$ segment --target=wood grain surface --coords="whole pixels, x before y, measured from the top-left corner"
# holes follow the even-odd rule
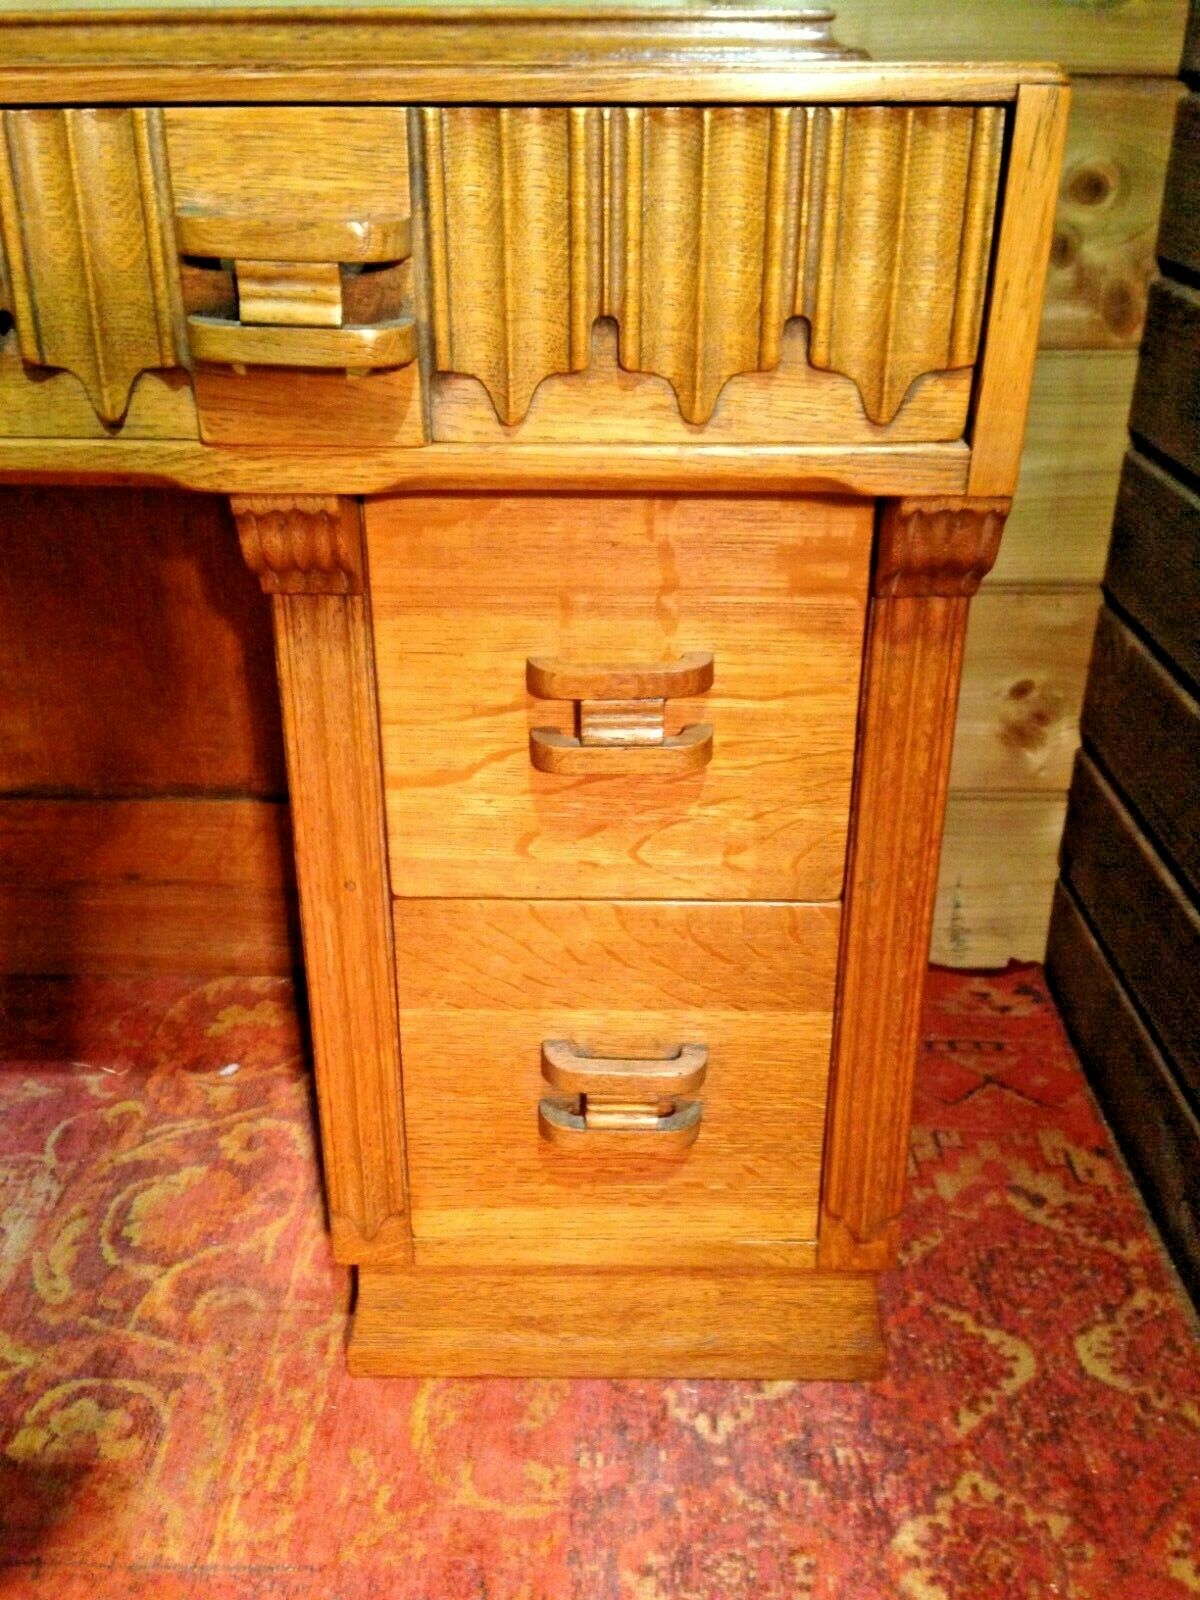
[[[1128,616],[1149,635],[1193,686],[1200,686],[1200,520],[1200,494],[1136,451],[1129,453],[1123,472],[1104,583],[1106,590]]]
[[[1200,768],[1200,699],[1107,607],[1100,615],[1082,719],[1082,732],[1087,743],[1196,896],[1200,898],[1200,787],[1195,780]]]
[[[1079,717],[1100,596],[1098,589],[1010,591],[988,587],[975,599],[968,626],[950,780],[952,790],[1000,792],[1062,792],[1068,787],[1078,736]]]
[[[1080,754],[1072,786],[1062,847],[1062,875],[1123,982],[1136,1000],[1184,1087],[1200,1101],[1200,913],[1117,792],[1085,752]]]
[[[108,489],[80,493],[67,488],[4,488],[0,493],[5,558],[0,565],[0,630],[4,636],[5,729],[0,750],[0,791],[10,794],[147,795],[216,793],[277,798],[285,789],[268,605],[238,559],[236,536],[226,505],[217,499],[158,490]]]
[[[1158,246],[1159,254],[1171,266],[1192,274],[1200,273],[1200,138],[1200,97],[1193,93],[1185,98],[1179,106],[1178,124],[1169,167]]]
[[[1186,1099],[1145,1022],[1108,961],[1069,890],[1060,884],[1056,890],[1047,957],[1047,976],[1069,1032],[1116,1137],[1184,1281],[1193,1295],[1200,1295],[1200,1223],[1195,1202],[1195,1175],[1200,1166],[1200,1120]]]
[[[1135,437],[1172,460],[1194,477],[1200,475],[1200,291],[1165,279],[1152,285],[1138,374],[1130,416],[1130,428]]]
[[[0,799],[0,973],[121,974],[186,973],[210,975],[291,973],[300,966],[300,952],[288,811],[279,801],[195,797],[172,799]]]
[[[869,1379],[882,1375],[885,1356],[873,1278],[863,1275],[804,1273],[712,1273],[517,1271],[478,1267],[389,1274],[363,1271],[348,1358],[351,1372],[362,1376],[561,1377],[776,1379]]]
[[[837,906],[566,901],[401,901],[394,906],[416,1263],[655,1265],[812,1265],[840,918]],[[666,1056],[685,1043],[706,1044],[709,1054],[699,1138],[682,1156],[657,1148],[654,1134],[623,1135],[620,1150],[582,1135],[570,1151],[540,1140],[536,1105],[545,1092],[540,1051],[546,1039],[564,1039],[591,1055]]]
[[[833,899],[841,895],[872,516],[868,503],[747,497],[739,500],[556,497],[393,498],[367,505],[393,888],[398,894]],[[713,724],[713,760],[699,772],[674,778],[566,778],[534,771],[529,758],[529,728],[551,724],[571,732],[572,704],[538,701],[525,692],[529,655],[643,664],[700,648],[714,653],[716,682],[706,695],[668,703],[669,733],[691,722]]]

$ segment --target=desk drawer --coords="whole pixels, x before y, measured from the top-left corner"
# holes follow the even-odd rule
[[[830,900],[841,896],[872,523],[871,505],[845,500],[595,497],[556,496],[393,498],[366,506],[393,886],[397,895]],[[670,664],[711,655],[711,689],[702,675]],[[605,743],[602,750],[574,747],[579,732]]]
[[[693,1265],[749,1260],[810,1265],[815,1235],[840,914],[838,906],[796,906],[398,900],[395,919],[410,1190],[417,1261],[501,1264]],[[671,1101],[675,1127],[612,1128],[601,1123],[550,1138],[538,1105],[561,1117],[572,1086],[542,1063],[547,1041],[558,1042],[558,1061],[632,1060],[636,1076],[690,1045],[693,1060],[706,1053],[702,1080]],[[625,1085],[623,1092],[635,1103],[656,1096]]]

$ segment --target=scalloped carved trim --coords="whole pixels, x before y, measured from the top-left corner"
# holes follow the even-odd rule
[[[504,424],[520,422],[540,381],[553,374],[580,371],[589,365],[592,324],[601,316],[618,320],[621,366],[669,379],[686,422],[704,424],[729,377],[776,367],[784,328],[793,316],[809,320],[811,364],[853,378],[872,422],[888,423],[918,376],[972,366],[978,347],[998,186],[1004,111],[993,106],[719,107],[431,107],[422,112],[436,371],[474,376],[484,383]]]
[[[165,161],[162,154],[161,113],[153,109],[84,108],[76,110],[4,110],[0,160],[0,225],[7,262],[12,308],[23,359],[31,365],[64,369],[81,379],[100,419],[113,427],[124,417],[134,382],[143,370],[177,367],[178,288],[173,276],[173,254],[166,247],[170,208],[165,201]]]
[[[1011,502],[1006,497],[966,500],[959,498],[931,499],[908,498],[885,502],[880,521],[873,586],[876,596],[972,596],[994,563]]]
[[[361,521],[355,502],[331,496],[233,496],[229,497],[245,562],[257,574],[264,592],[275,594],[359,594],[363,586],[363,563]]]

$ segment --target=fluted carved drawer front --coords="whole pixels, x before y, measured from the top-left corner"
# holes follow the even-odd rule
[[[984,305],[1000,169],[1004,114],[999,106],[460,107],[427,109],[420,116],[426,181],[434,346],[433,431],[441,439],[657,438],[865,443],[958,439],[964,430]]]
[[[835,900],[842,889],[873,507],[845,499],[531,496],[402,497],[368,502],[366,510],[393,888],[398,895]]]
[[[746,1262],[811,1265],[813,1256],[840,916],[838,906],[409,900],[394,903],[408,1164],[416,1261],[499,1264],[730,1265]]]

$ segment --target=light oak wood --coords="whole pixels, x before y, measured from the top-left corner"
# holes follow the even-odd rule
[[[783,326],[794,316],[811,322],[810,362],[854,378],[871,422],[888,424],[916,378],[973,364],[978,341],[999,169],[1003,116],[995,107],[433,108],[422,113],[423,161],[428,198],[435,369],[480,378],[505,425],[520,423],[544,378],[587,368],[596,318],[616,319],[621,367],[669,379],[685,423],[706,424],[728,379],[778,364]]]
[[[1040,961],[1044,955],[1066,805],[1066,793],[950,793],[947,801],[930,952],[932,961],[956,967],[1003,967],[1009,960]]]
[[[965,444],[764,447],[734,446],[687,450],[671,445],[629,445],[616,452],[609,446],[519,446],[499,452],[487,446],[441,444],[422,450],[360,448],[323,452],[259,448],[211,450],[189,442],[60,440],[52,438],[7,440],[0,444],[0,482],[49,480],[106,483],[145,482],[218,492],[261,494],[386,494],[395,490],[490,491],[542,489],[748,492],[804,492],[812,494],[895,495],[908,490],[932,495],[962,493],[967,481],[969,453]],[[299,374],[292,373],[267,403],[276,415],[290,416],[297,431],[305,420],[294,412]],[[352,381],[366,385],[383,381],[380,374]],[[348,405],[355,400],[354,390],[343,385]]]
[[[410,216],[374,216],[363,219],[308,215],[280,216],[277,211],[251,216],[241,210],[224,213],[185,208],[176,212],[176,231],[179,250],[190,255],[322,264],[383,262],[405,259],[412,254],[412,225]],[[293,188],[293,159],[286,147],[280,154],[277,181],[281,187]],[[317,135],[341,136],[342,128],[330,129],[324,118],[316,118]],[[397,183],[397,200],[407,197],[407,174]],[[242,131],[258,134],[258,124],[242,123]],[[205,146],[214,134],[210,126],[200,136]],[[306,144],[313,127],[311,122],[303,128]],[[378,131],[385,136],[395,132],[394,124]],[[186,152],[189,147],[188,134],[180,133]],[[196,182],[205,182],[205,176],[196,173]],[[178,159],[188,162],[188,153]]]
[[[1055,190],[1066,133],[1069,90],[1053,85],[1024,85],[1018,92],[1008,160],[1003,218],[998,242],[991,303],[975,411],[972,459],[968,487],[971,496],[1012,495],[1016,485],[1055,210]]]
[[[234,499],[233,509],[249,565],[263,574],[272,597],[305,953],[326,1186],[335,1255],[347,1262],[402,1262],[411,1256],[407,1209],[399,1051],[382,808],[375,675],[358,506],[353,501],[279,503]]]
[[[261,326],[191,315],[188,320],[188,339],[195,359],[225,364],[370,370],[405,365],[415,359],[417,347],[416,323],[409,317],[371,326]]]
[[[475,1268],[394,1274],[363,1271],[348,1360],[352,1373],[365,1376],[508,1376],[594,1377],[599,1371],[618,1378],[869,1379],[882,1375],[885,1353],[872,1277],[860,1275],[803,1273],[519,1272]]]
[[[871,508],[864,503],[770,498],[650,500],[609,495],[602,503],[562,495],[533,498],[399,498],[368,503],[388,824],[397,894],[836,899],[842,884],[871,528]],[[718,667],[713,688],[699,698],[669,702],[669,731],[701,722],[713,725],[713,761],[692,775],[572,778],[537,772],[529,765],[529,728],[550,724],[553,704],[527,696],[526,659],[543,654],[574,660],[668,661],[698,648],[712,652]],[[575,708],[560,701],[558,727],[570,728]],[[647,748],[638,755],[647,768],[663,754]]]
[[[867,633],[853,836],[850,849],[836,1035],[821,1207],[819,1260],[822,1267],[850,1270],[882,1269],[895,1259],[907,1153],[907,1137],[920,1017],[921,987],[931,927],[956,699],[970,594],[994,558],[1002,504],[963,502],[955,517],[943,504],[902,501],[888,506],[881,523],[876,586]]]
[[[40,799],[0,798],[0,974],[191,974],[215,977],[291,973],[300,965],[288,818],[284,804],[251,799]]]
[[[808,325],[794,317],[784,325],[777,364],[770,371],[738,373],[726,382],[707,421],[698,426],[684,421],[670,381],[646,372],[628,372],[618,364],[618,325],[610,318],[593,324],[589,364],[578,372],[548,376],[537,386],[523,420],[509,427],[501,422],[481,381],[468,377],[435,372],[430,385],[432,438],[450,443],[530,444],[656,441],[694,447],[743,443],[777,445],[793,442],[883,445],[958,440],[964,434],[972,389],[973,369],[928,374],[914,382],[891,421],[882,425],[869,420],[854,379],[810,365]]]
[[[974,603],[968,628],[950,778],[951,789],[981,791],[1066,792],[1078,738],[1078,725],[1100,596],[1099,589],[1012,591],[987,586]]]
[[[754,1260],[812,1262],[839,931],[839,907],[804,905],[402,899],[395,902],[396,954],[405,1065],[405,1112],[416,1263],[659,1265],[666,1251],[674,1265],[750,1265]],[[578,1050],[604,1056],[666,1056],[685,1042],[708,1047],[699,1138],[680,1158],[663,1158],[657,1133],[620,1135],[620,1148],[581,1136],[570,1150],[549,1146],[539,1133],[538,1104],[546,1089],[541,1056],[545,1039],[567,1039]]]
[[[75,109],[0,112],[0,220],[17,331],[23,360],[36,366],[67,369],[81,380],[102,423],[115,424],[125,415],[133,383],[144,369],[177,366],[178,284],[164,234],[167,215],[161,117],[155,110]]]

